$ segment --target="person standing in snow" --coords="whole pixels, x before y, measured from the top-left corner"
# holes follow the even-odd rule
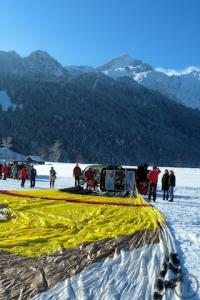
[[[2,170],[3,166],[4,165],[0,164],[0,179],[2,179]]]
[[[158,177],[161,172],[155,165],[152,170],[148,173],[147,177],[149,181],[149,187],[148,200],[151,201],[151,197],[153,196],[153,199],[154,203],[156,199],[156,195],[157,187]]]
[[[50,188],[54,188],[56,177],[56,172],[54,168],[52,167],[51,166],[50,173]]]
[[[176,184],[176,178],[174,173],[171,169],[169,176],[169,192],[170,200],[168,201],[173,202],[174,198],[174,188]]]
[[[93,168],[89,168],[85,173],[86,181],[86,189],[87,189],[92,186],[94,187],[94,173],[92,169]]]
[[[35,166],[32,166],[30,172],[30,187],[33,188],[35,187],[35,182],[37,174],[37,172],[35,168],[33,167]]]
[[[17,174],[18,172],[16,164],[15,163],[12,167],[11,171],[12,177],[13,179],[17,179]]]
[[[28,173],[25,167],[24,165],[20,172],[19,177],[21,180],[21,187],[24,187],[25,186],[25,182],[28,177]]]
[[[73,170],[73,177],[75,177],[75,186],[79,186],[80,184],[80,177],[82,173],[81,169],[77,163],[75,167]]]
[[[164,174],[162,178],[162,184],[163,196],[163,200],[166,200],[164,199],[168,200],[169,194],[169,171],[166,169]]]
[[[6,180],[9,172],[9,169],[7,165],[4,165],[2,169],[2,172],[4,176],[3,175],[3,180]]]

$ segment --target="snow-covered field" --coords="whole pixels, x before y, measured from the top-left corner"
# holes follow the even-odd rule
[[[162,200],[162,194],[160,190],[161,177],[165,168],[161,168],[162,172],[159,179],[158,196],[155,205],[165,216],[168,224],[174,237],[179,254],[185,271],[195,276],[200,284],[200,179],[200,169],[173,168],[176,176],[177,184],[175,191],[175,199],[173,203]],[[74,181],[72,175],[72,171],[75,164],[52,163],[57,173],[56,188],[68,187],[73,185]],[[52,164],[48,163],[47,164],[36,166],[38,176],[36,184],[36,189],[45,189],[49,188],[49,181],[48,177],[50,168]],[[9,179],[5,181],[1,179],[0,184],[0,189],[21,189],[19,180],[15,180]],[[200,289],[197,296],[190,298],[191,299],[200,299]],[[29,183],[27,180],[26,184],[26,188],[29,189]],[[80,165],[82,169],[86,165]]]
[[[199,284],[200,282],[200,180],[199,182],[200,174],[200,169],[173,168],[176,174],[177,184],[175,191],[175,199],[173,203],[162,200],[161,193],[159,191],[159,196],[157,201],[155,205],[165,216],[168,224],[173,234],[176,241],[176,245],[179,250],[179,252],[183,265],[188,272],[197,277]],[[161,170],[164,171],[164,168]],[[200,296],[200,289],[199,294]]]

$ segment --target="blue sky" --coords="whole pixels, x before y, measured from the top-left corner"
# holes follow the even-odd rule
[[[200,0],[0,0],[0,50],[15,50],[24,57],[36,49],[44,49],[64,65],[81,64],[97,66],[118,55],[128,53],[132,56],[140,59],[154,66],[181,69],[191,65],[200,66]]]

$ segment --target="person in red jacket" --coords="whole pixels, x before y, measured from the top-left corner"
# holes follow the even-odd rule
[[[21,187],[24,187],[26,179],[28,178],[28,173],[25,167],[24,166],[20,172],[19,177],[21,180]]]
[[[2,173],[4,174],[3,179],[6,180],[8,175],[9,169],[7,165],[4,165],[2,169]]]
[[[87,190],[89,187],[94,185],[94,173],[92,169],[90,168],[86,171],[85,175],[87,184],[86,186]]]
[[[155,203],[156,197],[156,193],[157,187],[158,177],[161,172],[155,165],[152,170],[148,173],[147,177],[149,181],[149,187],[148,200],[151,201],[151,197],[153,196],[153,200]]]

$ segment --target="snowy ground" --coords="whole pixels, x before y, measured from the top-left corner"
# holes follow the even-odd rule
[[[165,216],[168,224],[176,241],[176,245],[179,251],[180,257],[185,270],[196,277],[200,285],[200,180],[199,182],[200,174],[200,169],[172,168],[174,169],[177,181],[177,186],[175,190],[175,201],[172,203],[162,200],[162,195],[160,189],[160,183],[162,175],[160,176],[158,190],[158,197],[155,205]],[[68,187],[73,185],[74,181],[72,175],[74,164],[70,164],[54,163],[54,167],[57,172],[56,188]],[[45,189],[49,188],[49,181],[48,177],[51,164],[36,166],[38,177],[36,184],[36,189]],[[1,180],[0,183],[0,189],[21,189],[19,181],[8,179],[7,181]],[[200,290],[198,291],[199,297],[191,298],[189,299],[200,299]],[[28,190],[29,184],[27,180],[26,187]],[[164,168],[161,168],[163,175]],[[84,168],[85,164],[80,166]]]
[[[179,250],[180,255],[184,266],[188,272],[196,276],[200,284],[200,180],[199,182],[200,174],[200,169],[188,169],[178,168],[174,170],[176,175],[177,181],[177,186],[175,192],[175,200],[173,203],[161,200],[163,199],[160,191],[159,196],[155,205],[165,216],[168,224],[176,240],[176,245]],[[200,296],[200,289],[199,294]]]

